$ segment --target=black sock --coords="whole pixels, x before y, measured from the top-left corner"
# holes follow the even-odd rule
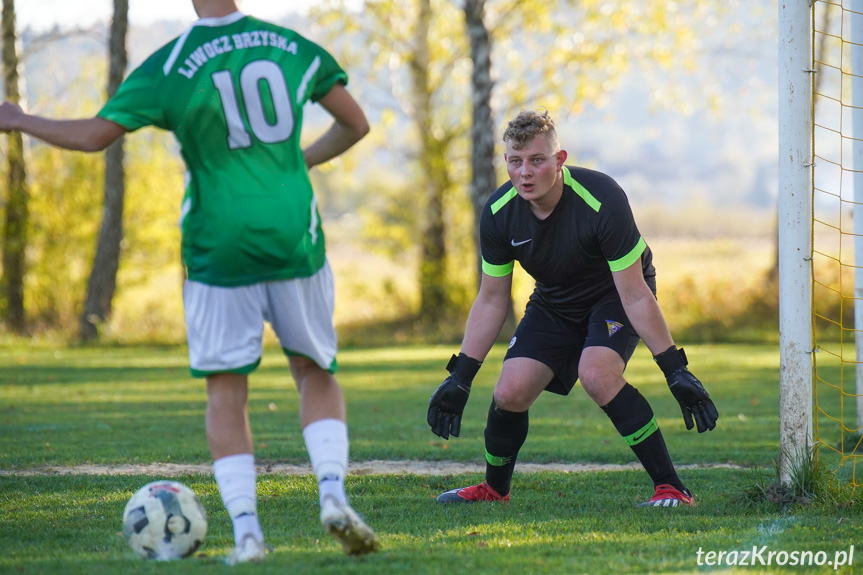
[[[636,388],[627,383],[608,405],[602,407],[620,434],[627,442],[653,481],[655,486],[662,484],[670,484],[680,490],[685,489],[675,470],[662,435],[649,403]]]
[[[526,439],[529,425],[528,412],[511,412],[498,408],[493,400],[489,410],[485,432],[486,460],[486,480],[490,487],[503,496],[509,493],[511,480],[518,452]]]

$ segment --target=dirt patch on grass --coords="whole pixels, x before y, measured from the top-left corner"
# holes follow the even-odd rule
[[[212,473],[212,464],[157,463],[146,464],[122,464],[118,465],[82,464],[67,466],[52,465],[21,469],[0,469],[0,476],[69,475],[142,475],[162,477],[171,477],[206,474]],[[484,472],[484,465],[477,463],[407,460],[402,461],[370,460],[366,461],[350,462],[349,473],[353,475],[403,475],[442,476]],[[638,463],[623,464],[572,463],[517,463],[517,471],[521,473],[550,472],[576,473],[608,471],[638,470],[642,467]],[[311,466],[274,462],[260,462],[257,466],[258,473],[262,475],[274,474],[303,475],[312,473]],[[678,469],[741,468],[730,464],[698,464],[678,466]]]

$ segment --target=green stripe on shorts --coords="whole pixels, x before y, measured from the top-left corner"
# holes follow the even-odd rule
[[[335,356],[333,359],[329,367],[325,367],[321,366],[312,358],[306,355],[286,348],[282,348],[284,354],[289,358],[292,356],[296,356],[303,357],[311,361],[323,369],[324,369],[333,375],[337,370],[337,362]]]
[[[223,373],[241,374],[246,375],[254,371],[260,365],[261,358],[259,357],[256,361],[250,364],[236,368],[231,369],[209,370],[198,370],[190,367],[191,376],[197,378],[202,378]]]

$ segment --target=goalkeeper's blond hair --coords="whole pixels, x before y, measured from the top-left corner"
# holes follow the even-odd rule
[[[503,141],[511,144],[513,148],[517,150],[521,149],[538,136],[545,136],[556,152],[560,149],[558,137],[555,128],[555,124],[547,110],[540,113],[523,109],[514,119],[510,121],[503,135]]]

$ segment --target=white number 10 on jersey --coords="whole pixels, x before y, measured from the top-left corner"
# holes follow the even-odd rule
[[[252,139],[246,128],[241,115],[241,106],[244,106],[251,130],[258,140],[265,143],[275,143],[285,141],[291,137],[294,127],[294,119],[287,86],[283,72],[277,64],[268,60],[257,60],[246,65],[240,73],[240,86],[242,101],[238,100],[230,70],[224,70],[212,74],[213,82],[220,95],[228,130],[227,140],[230,149],[249,148],[252,144]],[[272,100],[274,123],[270,123],[266,116],[259,84],[262,80],[267,82]]]

